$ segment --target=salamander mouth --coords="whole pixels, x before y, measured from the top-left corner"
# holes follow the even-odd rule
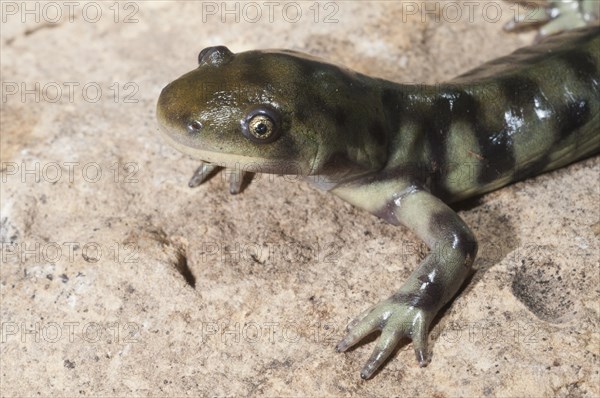
[[[214,150],[197,148],[194,142],[186,140],[186,136],[173,131],[168,127],[161,123],[159,131],[164,140],[175,149],[196,159],[213,165],[230,169],[237,169],[245,172],[274,174],[291,175],[306,175],[311,171],[308,169],[311,165],[304,167],[288,159],[276,159],[260,158],[233,154]]]

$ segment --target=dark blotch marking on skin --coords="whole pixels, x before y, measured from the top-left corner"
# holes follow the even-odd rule
[[[454,94],[453,105],[453,113],[455,119],[464,121],[472,125],[478,121],[480,116],[479,111],[481,107],[479,102],[475,99],[473,95],[464,91],[460,91],[456,86],[451,92]]]
[[[478,177],[478,182],[483,185],[496,180],[512,170],[516,167],[516,161],[513,150],[513,142],[510,136],[508,129],[503,129],[493,134],[487,134],[477,135],[480,149],[480,154],[484,159],[485,164]]]
[[[462,257],[465,258],[465,266],[470,267],[478,251],[478,244],[472,233],[464,227],[463,223],[459,221],[458,216],[454,213],[450,211],[442,211],[431,215],[429,222],[429,229],[433,235],[438,235],[440,231],[444,231],[447,236],[446,240],[448,245],[456,245],[455,249],[459,251]],[[448,250],[453,249],[449,246]],[[443,257],[444,253],[440,253]]]
[[[598,67],[592,55],[583,50],[574,50],[560,55],[561,61],[568,66],[571,72],[579,79],[582,84],[591,85],[596,81],[600,80]]]
[[[589,105],[585,100],[571,102],[555,112],[555,119],[557,122],[556,128],[558,133],[556,140],[548,152],[539,159],[526,166],[516,169],[514,175],[514,180],[521,180],[538,174],[545,170],[549,162],[549,153],[551,153],[558,147],[562,146],[564,141],[573,138],[577,147],[581,144],[577,140],[585,137],[572,137],[578,133],[578,130],[588,122],[591,116]]]
[[[423,274],[417,278],[423,283],[420,289],[412,293],[397,293],[392,296],[392,300],[401,304],[406,304],[429,312],[437,310],[443,303],[442,302],[444,294],[444,285],[439,280],[438,276],[431,281],[427,274]]]
[[[540,94],[540,88],[537,82],[530,78],[523,76],[511,76],[502,78],[498,81],[504,96],[507,100],[507,102],[511,107],[519,110],[523,110],[533,108],[535,97]]]
[[[492,120],[482,120],[482,108],[475,99],[465,100],[460,106],[465,110],[461,112],[466,113],[467,107],[472,107],[468,117],[478,143],[479,151],[477,152],[482,158],[482,166],[476,180],[480,185],[485,185],[514,170],[516,166],[516,160],[514,154],[513,141],[511,137],[513,131],[506,125],[503,113],[509,109],[520,114],[534,108],[534,96],[539,93],[538,85],[531,79],[524,77],[509,77],[499,81],[503,91],[504,97],[499,99],[503,104],[508,104],[509,108],[505,109],[506,105],[501,108],[497,107],[497,112]]]
[[[243,65],[239,68],[241,72],[240,80],[245,84],[249,84],[260,85],[264,84],[267,80],[264,75],[266,70],[265,65],[261,57],[245,57],[243,60]]]
[[[566,105],[564,108],[559,110],[556,115],[558,122],[557,121],[558,138],[559,142],[569,137],[578,129],[587,123],[590,118],[590,108],[587,101],[583,100],[577,100]]]
[[[302,107],[296,107],[294,110],[294,116],[298,121],[302,123],[306,123],[309,120],[311,116],[310,112],[308,112],[306,108]]]
[[[369,133],[374,139],[377,145],[384,146],[387,142],[387,135],[384,127],[381,121],[377,120],[372,121],[369,127]]]
[[[397,91],[393,89],[385,88],[381,95],[381,99],[384,111],[386,115],[386,119],[388,123],[389,129],[393,134],[400,134],[400,127],[403,115],[402,108],[401,97]]]
[[[297,62],[296,65],[298,69],[299,76],[305,81],[308,87],[313,81],[314,76],[319,70],[317,65],[315,65],[314,61],[300,60],[300,62]]]
[[[490,135],[486,132],[494,130],[482,122],[480,112],[481,106],[479,101],[471,94],[461,89],[460,87],[454,85],[441,88],[445,95],[444,103],[435,103],[429,112],[435,116],[433,123],[431,127],[438,129],[438,134],[448,136],[451,123],[462,122],[468,125],[469,129],[465,133],[473,132],[480,140],[479,147],[482,147],[481,137],[485,137]],[[449,173],[447,161],[452,155],[447,152],[448,148],[445,141],[432,152],[437,163],[438,171],[432,170],[434,177],[431,182],[431,192],[436,196],[444,200],[451,197],[446,182]],[[433,151],[435,145],[436,144],[429,141]]]
[[[335,107],[334,115],[335,121],[337,126],[345,126],[347,122],[347,116],[344,107],[338,105],[338,106]]]
[[[514,180],[522,179],[539,173],[546,168],[549,156],[544,156],[527,166],[517,169],[511,136],[513,132],[504,122],[504,128],[496,129],[484,129],[476,127],[481,152],[479,152],[485,160],[485,164],[478,178],[478,182],[483,185],[492,181],[513,170],[513,176]],[[585,50],[573,47],[583,45],[599,33],[597,29],[595,34],[574,32],[570,47],[564,45],[564,38],[557,37],[547,41],[546,45],[537,47],[542,56],[549,57],[548,49],[552,48],[556,58],[564,63],[583,84],[590,86],[598,79],[598,66],[592,56]],[[536,81],[525,76],[518,77],[513,75],[499,80],[505,100],[515,114],[526,115],[534,111],[535,99],[541,92],[539,85]],[[554,146],[560,145],[562,141],[570,137],[590,119],[590,106],[585,100],[577,100],[555,110],[554,117],[557,122],[557,141]],[[534,52],[525,50],[518,51],[522,57],[519,63],[526,64],[530,61],[543,62]]]
[[[329,70],[333,67],[308,61],[301,61],[296,63],[297,72],[300,81],[295,83],[297,95],[295,103],[295,110],[298,120],[302,122],[307,122],[318,112],[325,115],[334,121],[336,127],[343,130],[349,125],[351,119],[346,106],[336,95],[335,87],[323,86],[322,79],[328,80],[325,74],[332,74],[337,79],[342,79],[343,86],[350,87],[352,84],[351,80],[346,83],[346,76],[337,69]],[[328,90],[334,90],[330,93]]]
[[[440,189],[445,189],[445,175],[447,171],[448,158],[447,157],[447,141],[453,117],[450,100],[445,98],[439,97],[433,103],[428,111],[420,115],[422,129],[430,151],[430,168],[432,176],[432,184]]]
[[[312,123],[314,118],[317,117],[322,118],[322,115],[326,115],[326,117],[336,120],[336,107],[327,103],[318,92],[312,92],[308,91],[302,95],[302,96],[295,105],[294,113],[299,122],[308,124]],[[333,127],[343,130],[345,125],[337,123]]]

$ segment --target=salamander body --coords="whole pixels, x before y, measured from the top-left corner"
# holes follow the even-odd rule
[[[222,46],[203,49],[199,56],[199,67],[165,86],[158,101],[157,114],[163,137],[179,150],[204,161],[191,185],[198,185],[216,166],[259,172],[302,175],[312,183],[392,223],[407,226],[430,247],[431,252],[392,297],[372,307],[350,323],[347,334],[336,347],[343,352],[377,329],[382,331],[373,354],[360,374],[367,379],[388,358],[403,337],[411,337],[419,365],[428,364],[427,331],[434,316],[456,293],[470,272],[477,252],[477,242],[471,230],[446,203],[458,201],[599,153],[600,143],[600,27],[586,27],[555,35],[466,73],[443,85],[407,85],[370,77],[301,53],[283,50],[252,51],[235,54]],[[240,175],[231,184],[232,193],[240,192]]]

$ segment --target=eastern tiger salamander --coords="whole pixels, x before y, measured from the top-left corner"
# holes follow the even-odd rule
[[[411,337],[419,365],[426,366],[430,357],[427,349],[428,329],[437,312],[455,295],[470,271],[478,250],[476,237],[448,203],[489,192],[515,181],[542,173],[600,152],[600,27],[585,27],[550,36],[534,45],[487,63],[442,85],[407,85],[367,76],[301,53],[286,50],[250,51],[235,54],[223,46],[205,48],[199,55],[199,67],[165,86],[158,101],[157,114],[163,137],[176,148],[204,162],[190,184],[199,185],[216,166],[255,172],[304,175],[308,181],[393,224],[407,226],[429,246],[431,252],[398,290],[353,320],[336,350],[345,351],[376,330],[382,331],[374,351],[360,375],[367,379],[388,358],[403,337]],[[238,193],[241,185],[241,170],[232,180],[230,191]]]

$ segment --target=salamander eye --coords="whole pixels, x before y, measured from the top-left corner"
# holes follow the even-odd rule
[[[196,120],[191,120],[187,125],[187,130],[190,134],[194,134],[200,132],[200,131],[203,127],[202,123]]]
[[[244,118],[241,122],[242,132],[246,138],[255,143],[269,143],[275,141],[281,134],[281,125],[279,112],[270,106],[263,105],[251,110]]]

